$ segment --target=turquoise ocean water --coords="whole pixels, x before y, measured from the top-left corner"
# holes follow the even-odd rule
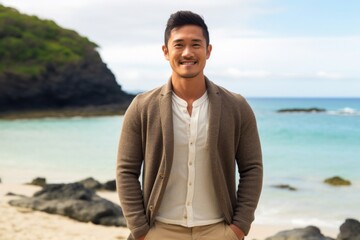
[[[265,177],[263,190],[259,206],[256,213],[256,223],[267,224],[290,224],[295,226],[314,225],[321,227],[337,228],[348,217],[360,219],[360,99],[345,99],[255,98],[249,98],[249,102],[256,114],[263,149]],[[115,165],[118,140],[123,117],[110,117],[54,119],[0,121],[0,177],[3,183],[26,183],[37,177],[44,177],[52,183],[77,181],[90,176],[102,181],[115,179]],[[316,107],[327,109],[325,113],[275,113],[279,108]],[[352,187],[330,187],[321,182],[325,179],[337,175],[352,181]],[[295,191],[273,188],[277,184],[289,184],[299,190]]]

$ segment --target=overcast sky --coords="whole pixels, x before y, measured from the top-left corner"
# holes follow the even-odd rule
[[[282,0],[184,0],[180,1],[170,0],[64,0],[60,1],[48,0],[0,0],[2,5],[14,7],[23,13],[53,20],[62,27],[72,29],[99,45],[99,51],[103,60],[113,72],[124,90],[133,92],[149,90],[165,83],[171,74],[168,62],[164,58],[161,50],[165,25],[170,14],[178,10],[190,10],[198,13],[204,17],[210,32],[210,41],[213,46],[212,54],[207,63],[205,74],[213,81],[233,91],[248,97],[278,96],[283,97],[360,97],[360,0],[300,0],[296,1]]]

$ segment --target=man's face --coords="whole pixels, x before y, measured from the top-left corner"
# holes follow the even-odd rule
[[[202,77],[206,61],[210,56],[212,45],[206,46],[206,41],[203,35],[203,31],[199,26],[193,25],[186,25],[178,28],[174,28],[171,32],[170,37],[167,44],[167,48],[164,44],[163,49],[164,55],[169,62],[173,71],[173,77],[189,78],[193,78],[199,76],[199,73]]]

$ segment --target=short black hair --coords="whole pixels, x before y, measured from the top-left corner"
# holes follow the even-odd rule
[[[205,23],[203,18],[199,15],[190,11],[178,11],[178,12],[171,14],[170,18],[168,20],[165,31],[164,38],[165,46],[167,46],[171,33],[171,31],[175,28],[181,27],[185,25],[195,25],[201,27],[203,31],[203,35],[206,41],[206,45],[208,46],[210,41],[208,29],[206,24]]]

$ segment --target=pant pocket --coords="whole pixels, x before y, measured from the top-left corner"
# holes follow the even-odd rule
[[[153,228],[155,227],[153,227],[151,228],[150,229],[146,235],[144,239],[145,240],[151,240],[152,239],[151,235],[154,230]]]
[[[233,230],[231,229],[229,225],[227,225],[225,230],[225,234],[226,240],[239,240],[237,236]]]

